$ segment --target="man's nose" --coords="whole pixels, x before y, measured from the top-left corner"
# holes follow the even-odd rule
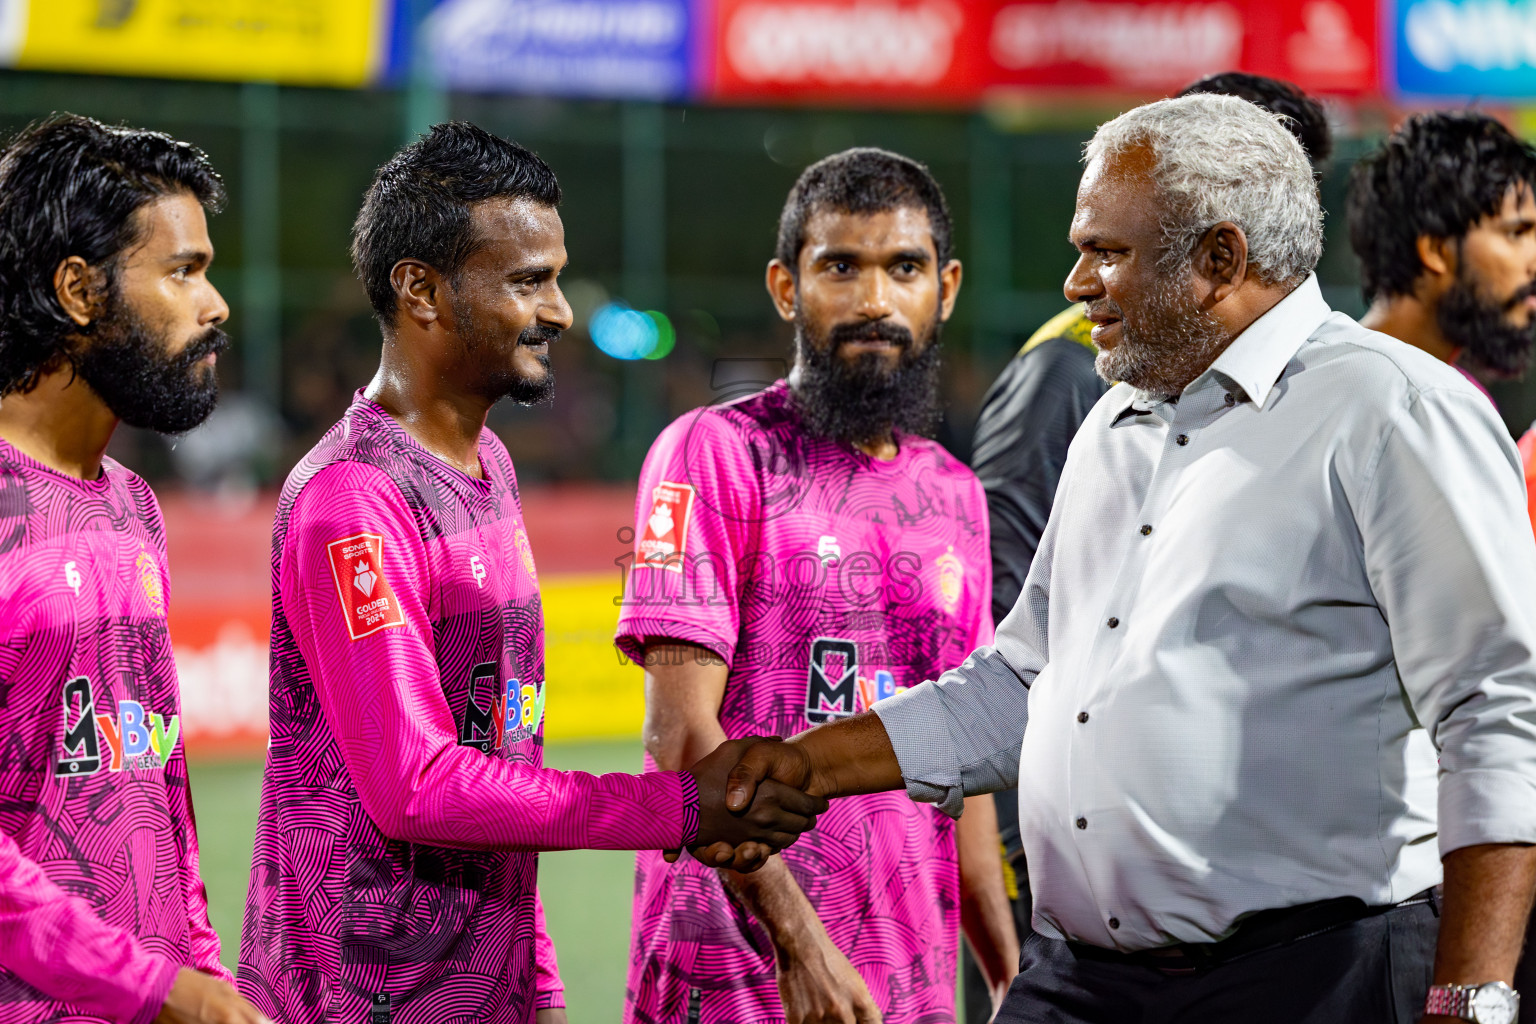
[[[198,322],[202,326],[214,326],[229,320],[229,307],[216,287],[209,283],[207,286],[209,294],[209,300],[205,305]]]
[[[860,300],[857,311],[862,317],[871,320],[884,319],[893,313],[891,286],[888,275],[883,271],[876,272],[862,275]]]
[[[557,283],[554,287],[554,301],[539,311],[541,319],[546,321],[561,331],[569,330],[573,324],[574,316],[568,301]]]
[[[1088,254],[1082,254],[1078,259],[1066,278],[1063,289],[1065,297],[1071,302],[1083,302],[1099,297],[1103,292],[1102,285],[1097,276],[1090,268]]]

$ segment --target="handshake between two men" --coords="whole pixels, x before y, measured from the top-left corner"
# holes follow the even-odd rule
[[[816,817],[827,809],[829,798],[902,788],[899,762],[878,715],[868,712],[817,727],[784,742],[776,737],[749,737],[725,742],[690,768],[699,793],[699,823],[695,841],[688,849],[695,859],[706,865],[743,872],[757,870],[775,852],[791,846],[802,833],[815,827]],[[668,851],[666,860],[675,862],[681,851]]]

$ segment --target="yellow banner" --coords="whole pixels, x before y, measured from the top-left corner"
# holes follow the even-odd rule
[[[545,683],[546,689],[545,738],[558,741],[640,737],[644,709],[643,670],[621,658],[612,642],[620,610],[613,600],[621,593],[616,573],[593,576],[549,576],[541,581],[541,597],[545,619]]]
[[[384,50],[387,13],[384,0],[31,0],[15,66],[32,69],[351,87],[364,85],[374,77]]]

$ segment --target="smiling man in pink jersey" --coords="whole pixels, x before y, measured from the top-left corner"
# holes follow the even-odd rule
[[[104,454],[119,421],[169,434],[186,431],[208,417],[218,396],[212,363],[228,342],[218,325],[229,311],[205,275],[213,254],[203,210],[222,201],[223,186],[200,151],[157,133],[107,127],[86,118],[60,116],[21,132],[0,157],[0,737],[0,1022],[257,1024],[265,1019],[233,989],[208,918],[180,726],[179,690],[166,625],[169,586],[164,525],[155,496],[143,480]]]
[[[536,851],[574,848],[667,849],[753,842],[781,848],[810,825],[826,803],[784,789],[740,818],[724,811],[724,781],[734,746],[682,771],[596,777],[542,769],[545,693],[542,608],[513,467],[503,444],[484,425],[489,408],[503,397],[531,405],[553,394],[548,348],[570,324],[571,313],[556,281],[566,262],[556,177],[536,155],[471,124],[440,124],[380,169],[354,227],[353,256],[385,336],[380,370],[340,421],[293,471],[282,494],[274,528],[271,735],[241,948],[239,987],[283,1024],[341,1021],[377,1024],[527,1024],[564,1021],[563,989],[535,890]]]
[[[687,414],[665,430],[645,461],[637,505],[637,546],[618,631],[618,645],[646,667],[646,744],[651,764],[677,768],[729,738],[764,732],[786,735],[859,710],[951,668],[992,635],[987,513],[979,482],[965,466],[926,437],[938,420],[939,331],[955,305],[962,269],[952,256],[950,218],[939,186],[921,164],[883,150],[855,149],[828,158],[805,171],[786,203],[767,285],[780,315],[796,327],[796,364],[790,377],[749,398]],[[912,1024],[954,1020],[960,921],[999,1000],[1016,968],[1017,944],[1002,879],[995,810],[987,797],[969,803],[960,823],[896,794],[840,800],[796,847],[751,876],[643,853],[638,858],[626,1019],[640,1024],[769,1021]]]

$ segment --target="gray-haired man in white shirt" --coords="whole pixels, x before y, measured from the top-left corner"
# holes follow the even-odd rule
[[[1486,399],[1446,364],[1329,310],[1311,272],[1321,253],[1321,212],[1306,155],[1270,114],[1233,97],[1199,95],[1145,105],[1103,126],[1089,145],[1070,238],[1080,254],[1065,295],[1088,306],[1101,375],[1120,382],[1097,404],[1073,442],[1050,520],[1018,603],[987,647],[941,678],[788,742],[755,745],[738,768],[731,803],[744,807],[755,780],[769,776],[829,796],[897,788],[958,814],[963,797],[1019,784],[1021,830],[1035,896],[1035,929],[999,1020],[1107,1024],[1222,1021],[1266,1022],[1513,1020],[1512,978],[1536,876],[1536,635],[1536,560],[1517,451]]]

